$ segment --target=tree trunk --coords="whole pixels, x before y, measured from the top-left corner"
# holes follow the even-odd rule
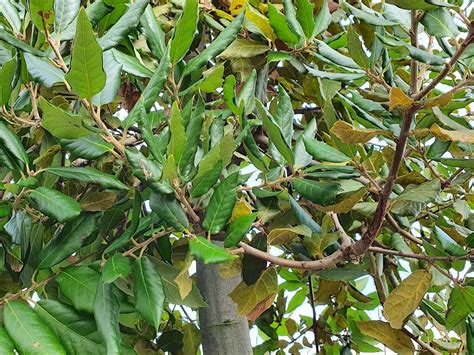
[[[237,315],[235,303],[227,295],[242,281],[240,276],[229,279],[224,279],[220,277],[218,270],[218,266],[212,265],[207,265],[197,262],[197,284],[204,299],[208,303],[208,307],[199,308],[199,321],[203,351],[204,355],[243,355],[252,354],[248,323],[245,317]]]

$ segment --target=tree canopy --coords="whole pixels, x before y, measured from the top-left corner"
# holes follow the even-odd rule
[[[471,112],[474,59],[474,26],[471,1],[447,0],[330,1],[322,0],[242,1],[150,0],[2,0],[0,6],[0,350],[1,354],[114,354],[199,353],[200,325],[191,309],[214,306],[203,299],[193,277],[194,263],[216,264],[223,280],[240,274],[243,280],[229,295],[260,337],[253,353],[321,353],[379,352],[386,346],[397,353],[474,353],[474,281],[470,262],[474,257],[474,228],[472,183],[474,137]]]

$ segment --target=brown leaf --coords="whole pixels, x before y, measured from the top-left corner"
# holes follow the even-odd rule
[[[330,132],[340,139],[343,143],[350,144],[365,143],[369,141],[376,136],[381,134],[385,134],[389,133],[382,130],[366,129],[359,129],[355,128],[351,125],[345,121],[339,120],[333,126],[330,130]]]
[[[366,188],[362,188],[348,196],[344,195],[343,199],[332,205],[324,206],[318,205],[316,204],[314,205],[316,209],[323,212],[327,212],[331,211],[337,213],[345,213],[349,212],[352,208],[365,194],[367,190]]]
[[[451,141],[469,144],[474,144],[474,130],[448,130],[441,128],[438,124],[434,123],[430,129],[430,132],[437,138],[443,141]]]
[[[107,210],[111,208],[116,199],[115,193],[106,191],[100,192],[96,191],[88,194],[80,201],[81,209],[84,211],[94,212]]]

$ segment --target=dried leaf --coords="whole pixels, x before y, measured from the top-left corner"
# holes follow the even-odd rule
[[[116,194],[112,192],[105,191],[101,192],[96,191],[86,195],[80,202],[81,209],[84,211],[94,212],[101,211],[106,211],[112,207],[116,199]]]
[[[396,87],[391,89],[389,95],[390,111],[397,107],[403,109],[409,108],[413,103],[414,101],[403,92],[400,88]]]
[[[228,295],[237,305],[237,311],[239,315],[250,315],[254,312],[256,308],[262,309],[262,302],[266,302],[263,304],[269,306],[278,292],[278,283],[277,274],[275,268],[269,268],[263,272],[258,280],[250,286],[242,282]]]
[[[430,132],[437,138],[443,141],[451,141],[469,144],[474,144],[474,130],[446,130],[442,128],[437,124],[435,122],[430,129]]]
[[[369,141],[378,135],[389,133],[382,130],[368,129],[359,129],[355,128],[351,125],[345,121],[339,120],[333,126],[330,130],[330,132],[340,139],[343,143],[350,144],[365,143]]]
[[[358,321],[357,325],[361,332],[365,335],[373,338],[382,343],[397,353],[402,354],[411,355],[415,353],[415,349],[413,344],[410,338],[403,331],[390,327],[390,324],[382,321],[374,320],[376,321]]]
[[[283,228],[276,228],[271,231],[268,235],[268,245],[276,245],[285,244],[290,242],[299,235],[311,236],[312,232],[310,228],[301,224],[300,226]]]
[[[398,329],[402,329],[405,319],[408,317],[415,311],[428,289],[430,285],[432,277],[431,273],[424,269],[420,269],[412,273],[409,277],[402,281],[396,289],[391,292],[385,301],[383,311],[385,316],[390,323],[391,327]]]

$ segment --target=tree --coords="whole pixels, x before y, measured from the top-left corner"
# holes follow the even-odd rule
[[[472,182],[474,136],[471,117],[474,26],[467,2],[450,0],[336,2],[300,0],[277,3],[253,1],[151,1],[7,0],[0,2],[0,258],[1,296],[0,346],[1,354],[106,354],[198,353],[201,342],[205,353],[252,353],[248,329],[258,330],[259,340],[253,353],[314,351],[329,354],[380,351],[385,346],[397,353],[474,353],[474,283],[472,273],[474,230]]]

